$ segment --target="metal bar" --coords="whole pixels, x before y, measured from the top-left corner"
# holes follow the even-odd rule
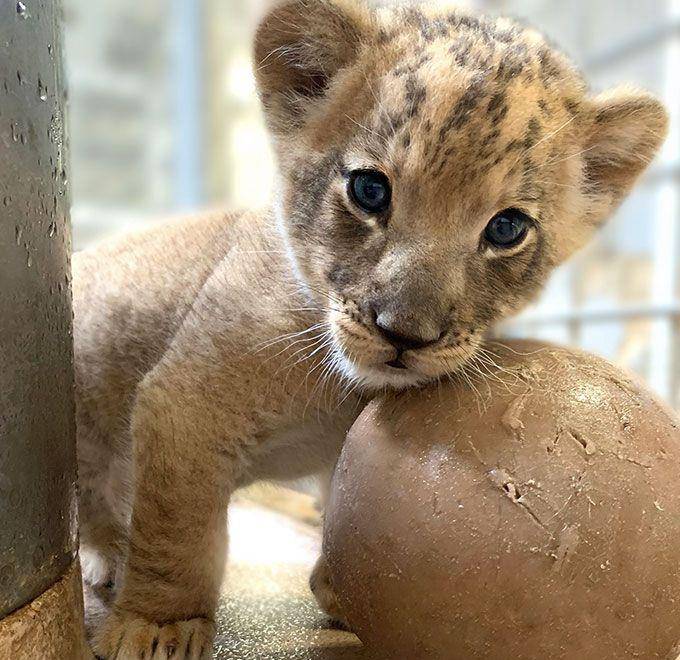
[[[172,30],[174,59],[171,84],[175,92],[175,129],[173,137],[175,141],[175,170],[173,178],[175,205],[178,209],[189,209],[201,204],[204,196],[203,179],[203,152],[204,142],[203,124],[202,45],[202,3],[198,0],[172,0],[173,26]]]
[[[664,274],[665,284],[663,294],[668,301],[678,300],[678,277],[680,273],[680,186],[678,181],[668,180],[662,187],[663,194],[667,196],[667,207],[662,209],[661,214],[669,216],[667,221],[668,229],[664,228],[664,235],[660,238],[668,243],[667,253],[668,261]],[[668,46],[666,56],[666,75],[664,99],[669,109],[671,120],[671,130],[662,155],[662,162],[671,166],[676,165],[680,160],[680,90],[677,73],[680,62],[680,39],[674,39]],[[677,359],[678,347],[677,337],[678,324],[676,319],[669,318],[665,330],[667,338],[667,352],[664,358],[666,372],[663,383],[667,400],[674,404],[677,395],[678,377],[675,367]],[[667,0],[669,13],[672,22],[680,25],[680,0]]]
[[[576,309],[550,314],[526,314],[506,323],[505,327],[513,327],[557,325],[566,325],[574,323],[588,324],[648,318],[653,319],[671,319],[680,316],[680,303],[649,305],[603,309]]]
[[[61,35],[57,25],[62,3],[49,0],[0,3],[0,104],[0,397],[0,617],[33,600],[60,579],[73,563],[76,551],[76,469],[71,308],[69,259],[71,250],[64,113],[64,84],[61,66]],[[5,656],[0,636],[0,657]],[[39,657],[54,657],[44,652]]]
[[[680,202],[677,185],[669,179],[660,186],[656,216],[654,224],[654,267],[652,287],[653,303],[661,305],[674,305],[676,290],[678,243],[680,239],[677,224],[680,217]],[[674,327],[672,316],[654,320],[651,330],[649,380],[653,388],[670,402],[673,395]],[[675,39],[666,45],[664,58],[665,80],[664,98],[671,116],[671,132],[661,155],[660,162],[667,165],[677,164],[680,157],[680,136],[677,131],[680,120],[680,91],[677,80],[677,68],[680,63],[680,40]],[[680,25],[680,0],[668,0],[668,18],[671,25]]]

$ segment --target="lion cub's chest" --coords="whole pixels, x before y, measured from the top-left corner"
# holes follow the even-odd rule
[[[248,482],[262,479],[279,480],[293,479],[316,473],[333,466],[338,456],[347,433],[362,408],[355,400],[332,413],[310,414],[305,420],[284,425],[274,430],[262,434],[257,451],[248,473]]]

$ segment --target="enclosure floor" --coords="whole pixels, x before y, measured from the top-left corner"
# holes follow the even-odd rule
[[[329,628],[327,619],[318,608],[308,587],[308,578],[320,549],[320,532],[318,526],[308,525],[258,505],[240,502],[230,508],[230,559],[227,578],[218,613],[218,636],[215,646],[215,658],[234,660],[369,660],[369,656],[355,635]]]

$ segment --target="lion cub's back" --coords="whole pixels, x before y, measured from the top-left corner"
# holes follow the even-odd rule
[[[206,214],[172,220],[143,231],[119,238],[73,256],[74,335],[77,403],[81,412],[86,412],[88,418],[103,421],[124,419],[135,388],[141,378],[162,356],[187,311],[209,275],[243,233],[244,215]],[[248,224],[252,230],[257,224],[255,217]]]

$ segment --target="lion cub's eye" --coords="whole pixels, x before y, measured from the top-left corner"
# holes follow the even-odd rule
[[[371,170],[358,170],[350,173],[348,186],[349,188],[349,194],[354,203],[365,212],[371,214],[375,214],[382,213],[388,209],[391,203],[392,190],[389,180],[382,172]]]
[[[498,214],[490,221],[485,230],[484,236],[487,242],[496,248],[506,249],[514,247],[520,244],[526,236],[533,221],[523,212],[517,209],[506,209]]]

